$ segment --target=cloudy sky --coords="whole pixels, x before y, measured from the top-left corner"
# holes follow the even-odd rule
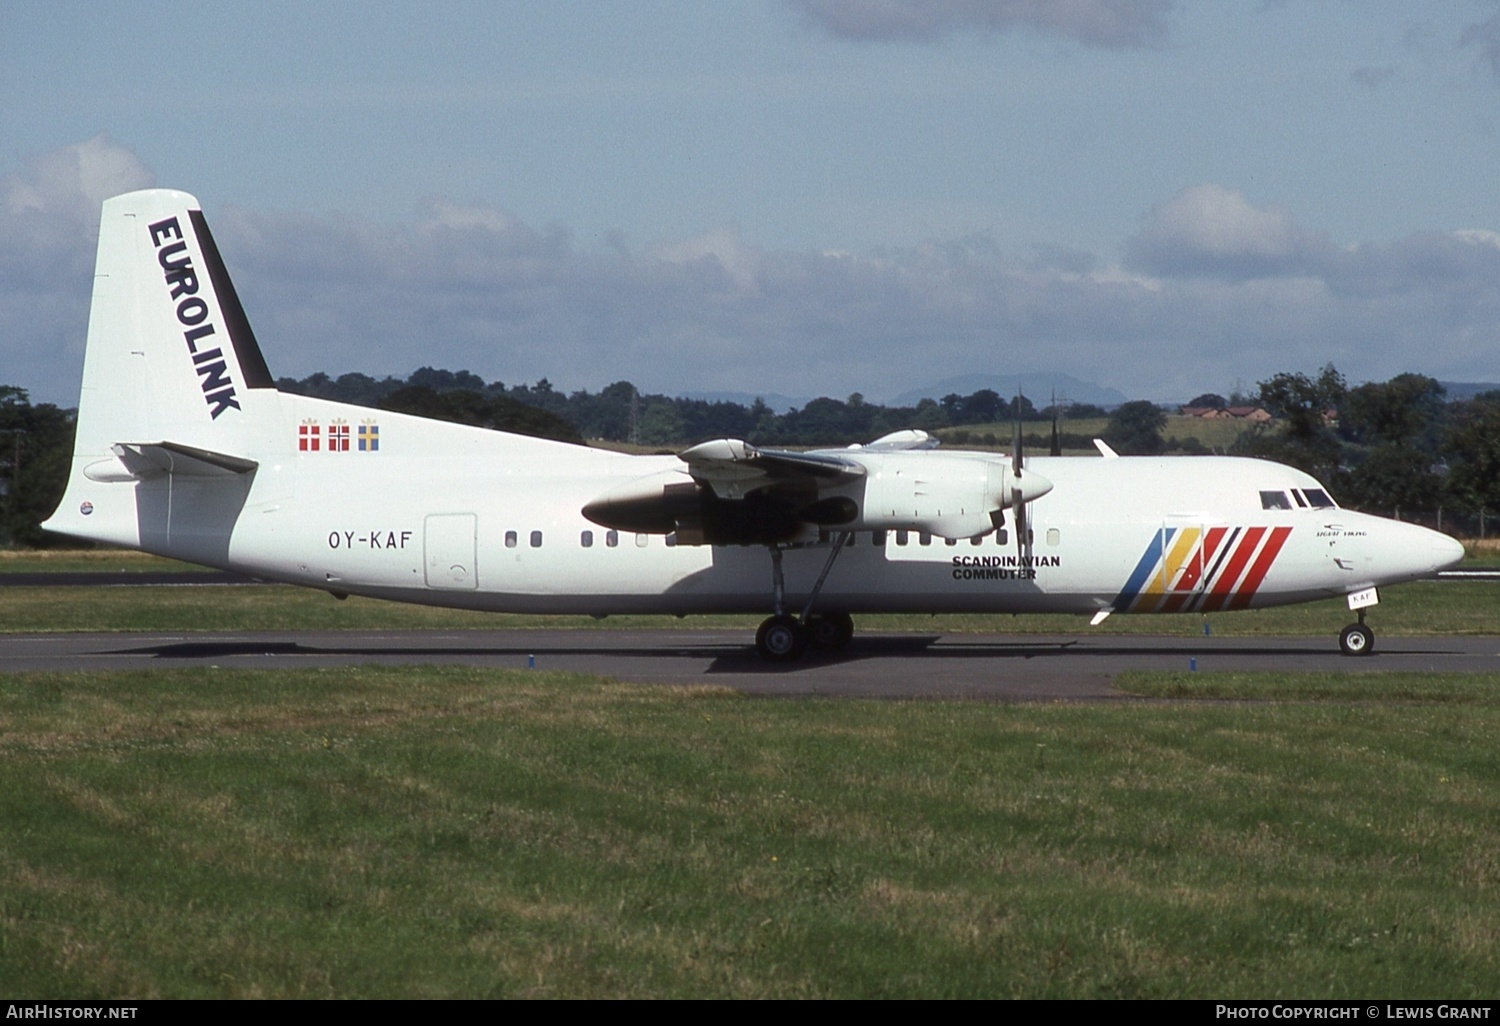
[[[1495,0],[1224,3],[1159,0],[514,0],[468,3],[0,2],[0,380],[62,405],[76,403],[100,200],[154,184],[199,196],[275,374],[406,373],[426,363],[514,383],[544,378],[569,391],[627,378],[646,391],[726,390],[887,399],[914,386],[969,372],[1063,372],[1144,398],[1184,398],[1332,362],[1354,382],[1415,371],[1454,381],[1500,381],[1500,10]]]

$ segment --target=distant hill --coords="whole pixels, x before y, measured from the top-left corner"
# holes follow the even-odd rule
[[[1480,393],[1492,391],[1500,391],[1500,383],[1444,382],[1439,382],[1446,391],[1448,400],[1464,400],[1472,398]]]
[[[1129,397],[1120,391],[1059,373],[1036,372],[1012,375],[975,373],[948,378],[922,388],[904,392],[888,402],[890,406],[915,406],[923,397],[938,400],[949,394],[970,395],[982,389],[991,389],[1004,399],[1013,398],[1019,389],[1039,409],[1050,404],[1054,392],[1059,400],[1113,407],[1129,401]]]

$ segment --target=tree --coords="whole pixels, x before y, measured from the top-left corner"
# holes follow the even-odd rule
[[[1347,393],[1347,386],[1333,365],[1329,363],[1315,380],[1303,374],[1280,373],[1260,383],[1260,403],[1282,423],[1280,433],[1262,433],[1245,436],[1242,447],[1251,454],[1266,457],[1295,466],[1331,484],[1338,477],[1342,461],[1342,446],[1330,423],[1336,417]]]
[[[582,440],[574,426],[555,414],[519,402],[507,396],[488,396],[476,391],[458,390],[439,393],[426,386],[408,386],[386,396],[379,408],[473,426],[581,444]]]
[[[1184,405],[1191,408],[1202,408],[1218,410],[1225,410],[1229,404],[1223,396],[1213,393],[1206,393],[1196,397]]]
[[[922,398],[914,409],[913,426],[919,429],[930,431],[949,426],[951,422],[943,408],[935,401],[929,398]]]
[[[0,496],[0,544],[37,546],[63,543],[61,537],[43,532],[39,525],[57,507],[66,485],[73,445],[75,411],[61,409],[51,404],[30,404],[28,391],[17,387],[0,385],[0,482],[5,490]]]
[[[1412,446],[1386,443],[1375,447],[1349,472],[1342,499],[1346,504],[1368,512],[1389,515],[1399,511],[1404,514],[1426,514],[1437,508],[1442,497],[1442,481],[1432,470],[1432,459]]]
[[[1446,480],[1446,493],[1462,508],[1472,513],[1500,510],[1500,392],[1481,393],[1470,401],[1455,405],[1441,445],[1449,460],[1449,473]]]
[[[1425,514],[1440,505],[1444,483],[1432,468],[1440,441],[1441,426],[1446,414],[1443,387],[1436,380],[1416,374],[1401,374],[1384,383],[1369,382],[1349,390],[1339,413],[1338,434],[1353,444],[1345,448],[1344,463],[1353,464],[1346,481],[1344,501],[1359,508],[1388,515],[1395,510]]]
[[[656,446],[672,446],[680,444],[683,440],[685,424],[673,401],[663,399],[659,399],[650,403],[640,418],[638,436],[642,444]]]
[[[1407,446],[1431,451],[1438,444],[1441,423],[1445,410],[1445,388],[1431,377],[1408,373],[1399,375],[1384,383],[1366,383],[1350,390],[1340,411],[1339,430],[1343,437],[1362,444]]]
[[[996,392],[990,389],[980,389],[966,398],[961,405],[958,421],[962,423],[978,424],[993,423],[1002,416],[1005,405]]]
[[[1165,443],[1161,433],[1166,424],[1166,416],[1160,408],[1147,400],[1126,402],[1111,413],[1108,424],[1103,433],[1104,440],[1113,448],[1122,454],[1143,455],[1154,455],[1164,451]]]

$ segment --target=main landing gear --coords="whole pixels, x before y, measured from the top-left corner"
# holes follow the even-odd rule
[[[1374,633],[1365,623],[1365,610],[1361,608],[1358,612],[1358,622],[1347,626],[1340,633],[1339,642],[1342,653],[1347,656],[1368,656],[1374,652]]]
[[[852,638],[854,631],[853,619],[845,612],[812,614],[811,610],[836,560],[851,537],[851,532],[841,532],[838,537],[800,615],[796,616],[786,613],[784,603],[784,576],[782,562],[783,547],[775,544],[769,547],[772,558],[774,614],[761,624],[756,634],[756,646],[762,657],[770,661],[787,662],[799,659],[810,646],[823,651],[836,651],[845,647]]]

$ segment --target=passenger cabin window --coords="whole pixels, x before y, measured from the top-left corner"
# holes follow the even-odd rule
[[[635,536],[635,543],[637,547],[642,548],[646,547],[649,539],[649,535],[645,533],[637,533]]]
[[[581,532],[580,541],[581,546],[585,548],[590,548],[593,544],[593,532],[590,530],[585,530]]]
[[[1260,494],[1262,508],[1267,510],[1278,509],[1290,510],[1293,506],[1284,491],[1262,490]]]
[[[541,548],[543,541],[543,533],[539,530],[535,530],[530,533],[530,546],[534,548]]]
[[[903,529],[898,529],[896,532],[896,544],[899,546],[904,546],[908,544],[909,532]]]
[[[517,532],[513,530],[505,531],[504,543],[506,548],[515,548],[518,543],[518,537]]]
[[[931,533],[925,531],[919,532],[919,544],[923,546],[930,546],[932,542],[932,537]]]
[[[605,538],[606,546],[612,548],[618,546],[619,538],[619,533],[615,530],[609,530],[606,534]]]
[[[1057,528],[1049,528],[1046,533],[1046,541],[1048,546],[1057,546],[1060,542],[1060,530]]]

